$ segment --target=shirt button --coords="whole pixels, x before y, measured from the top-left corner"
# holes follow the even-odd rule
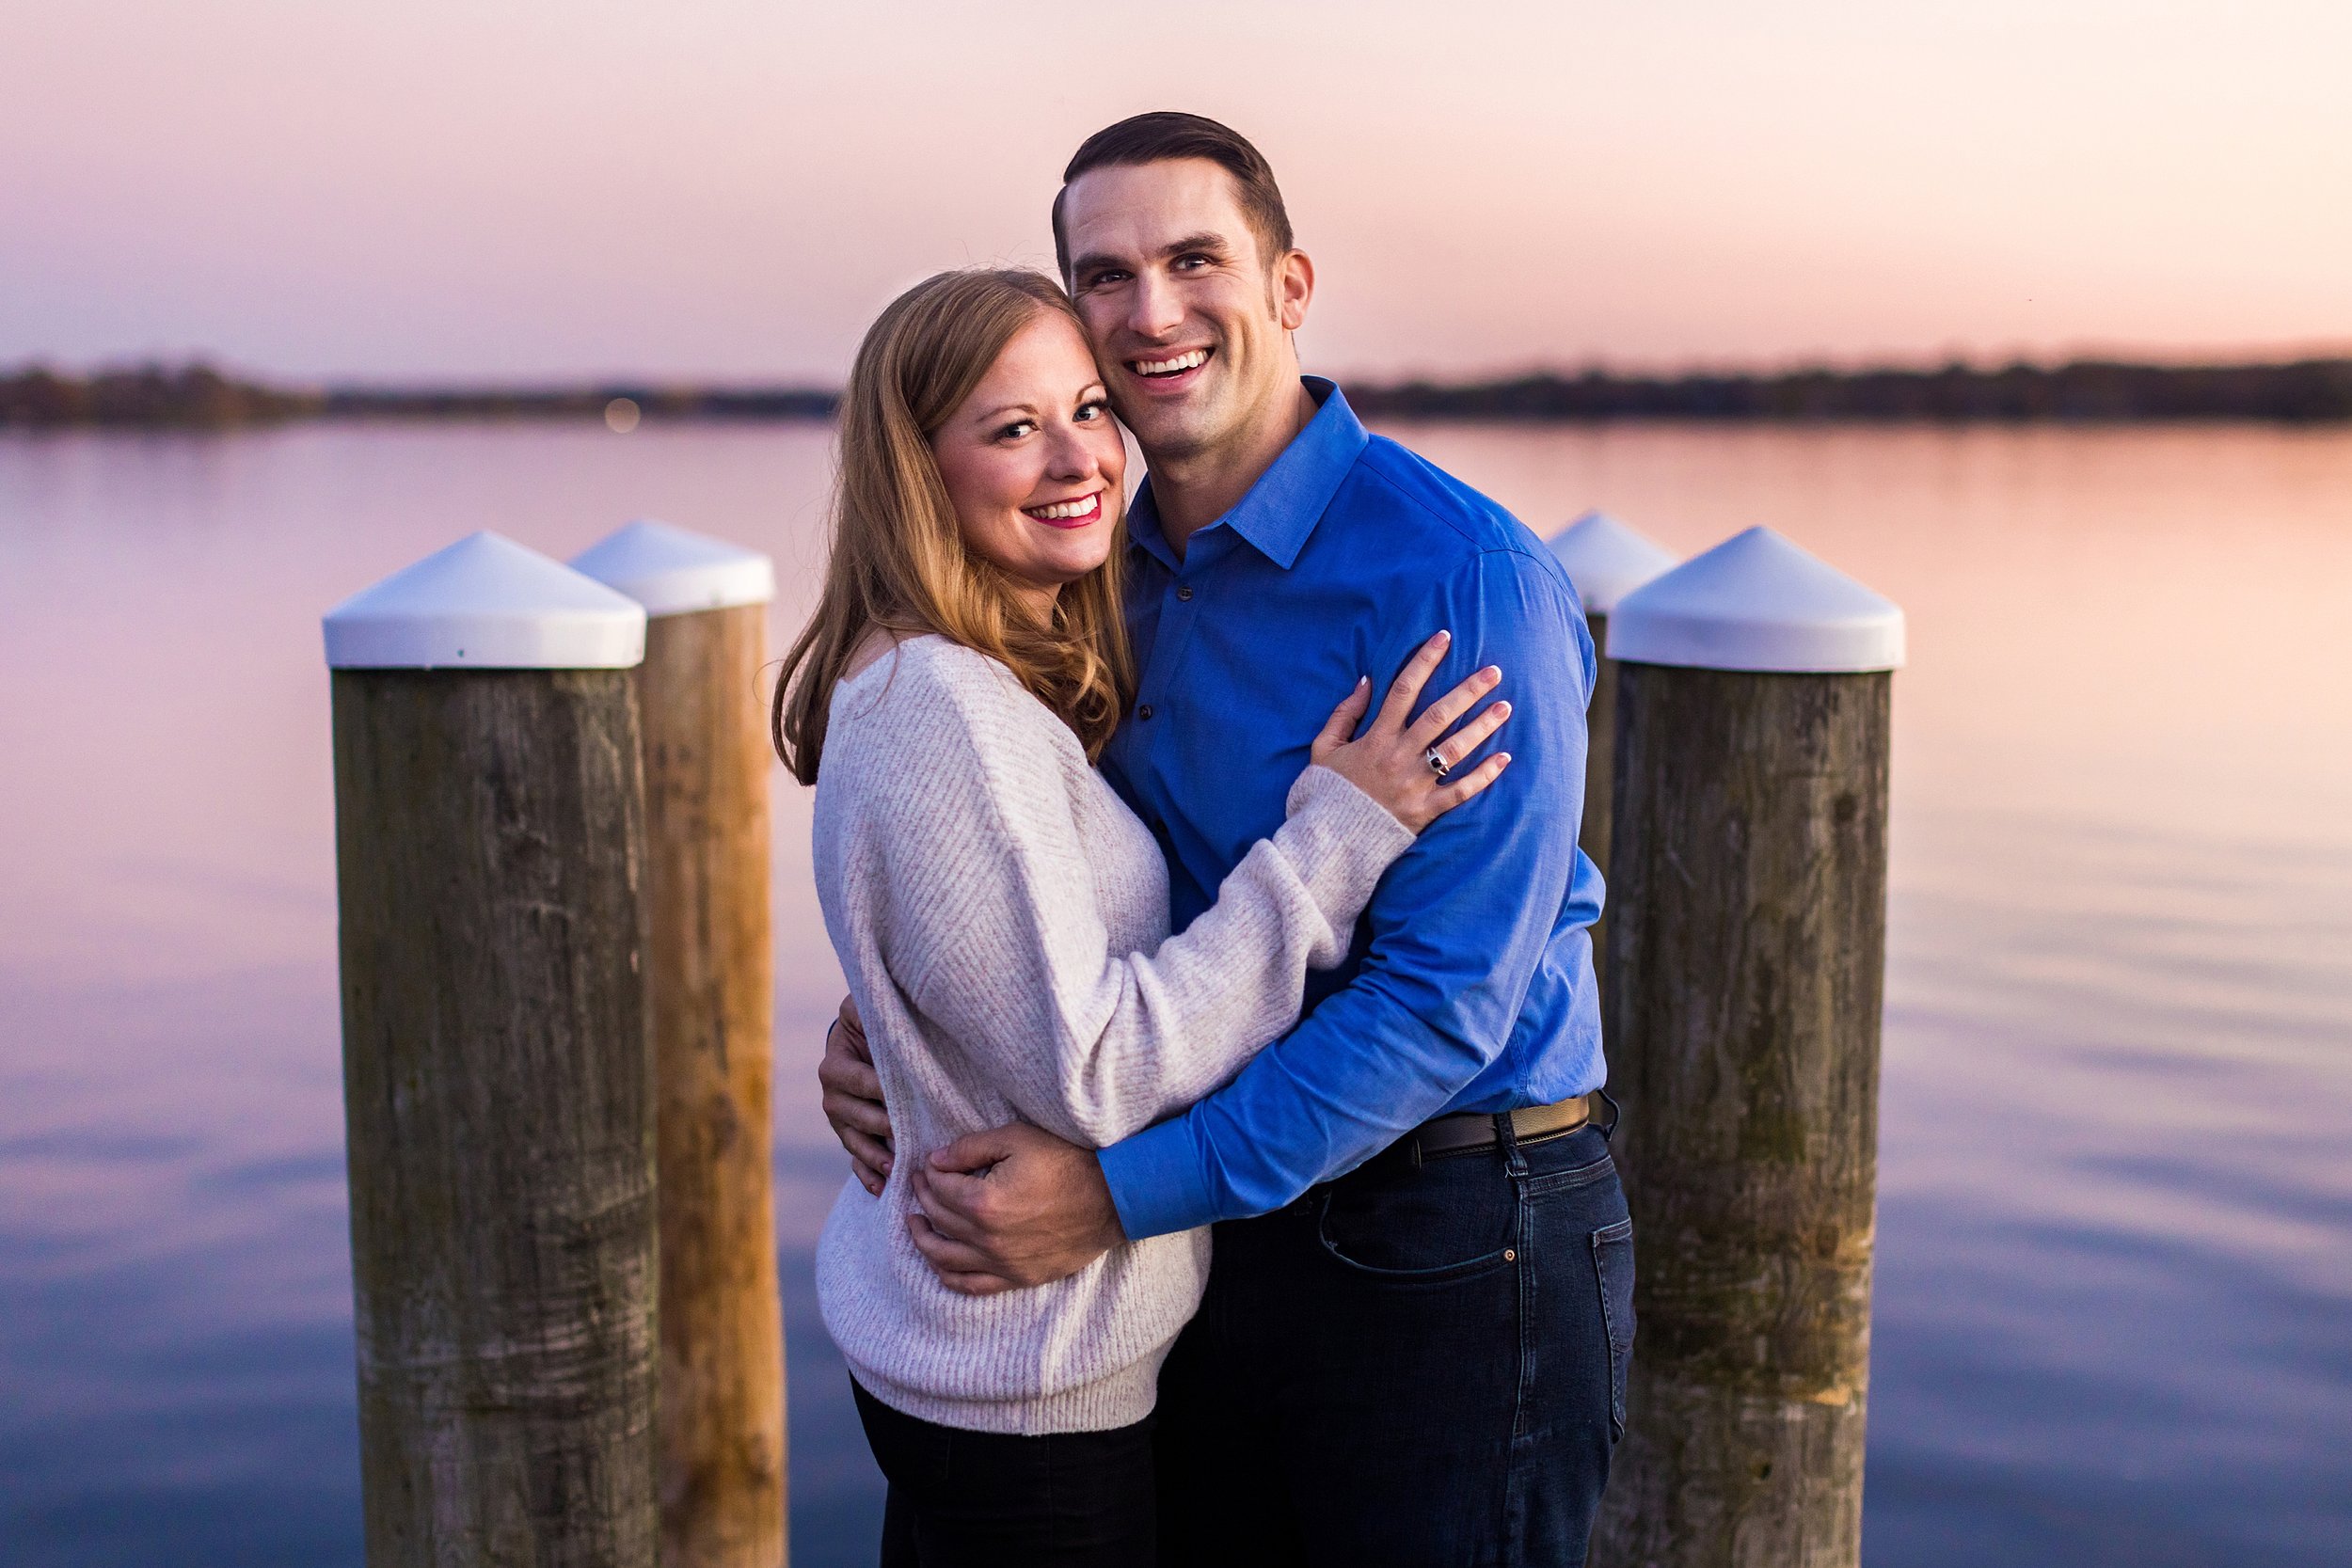
[[[1184,584],[1178,587],[1176,591],[1176,597],[1181,601],[1190,601],[1194,596],[1194,591],[1190,585]]]
[[[1150,721],[1153,715],[1153,707],[1147,704],[1139,706],[1136,712],[1136,716],[1139,721]]]

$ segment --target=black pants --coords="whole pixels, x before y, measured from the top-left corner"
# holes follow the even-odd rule
[[[993,1568],[996,1565],[1065,1565],[1069,1568],[1150,1568],[1154,1560],[1154,1485],[1152,1418],[1116,1431],[1030,1436],[977,1433],[942,1426],[897,1412],[852,1382],[855,1402],[873,1453],[888,1482],[881,1568]]]
[[[1217,1225],[1207,1299],[1167,1362],[1159,1384],[1160,1560],[1169,1568],[1265,1564],[1420,1568],[1581,1563],[1622,1418],[1632,1336],[1632,1243],[1625,1198],[1601,1132],[1590,1128],[1534,1145],[1448,1156],[1417,1164],[1397,1149],[1269,1216]]]

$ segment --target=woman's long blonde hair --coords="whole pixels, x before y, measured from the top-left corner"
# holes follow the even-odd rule
[[[978,385],[1010,340],[1043,310],[1076,316],[1064,292],[1041,274],[1020,270],[971,270],[938,274],[904,293],[882,313],[861,344],[842,404],[832,539],[820,603],[783,661],[771,708],[771,737],[786,766],[803,785],[818,782],[833,689],[869,626],[907,635],[935,633],[996,658],[1075,733],[1091,760],[1107,741],[1136,688],[1119,597],[1123,523],[1104,565],[1062,588],[1050,626],[1041,626],[1017,605],[1005,574],[967,549],[930,447],[930,438]]]

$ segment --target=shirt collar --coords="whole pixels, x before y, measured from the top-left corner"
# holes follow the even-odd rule
[[[1238,502],[1208,528],[1229,527],[1280,568],[1289,570],[1368,441],[1369,436],[1334,382],[1322,377],[1304,376],[1301,383],[1320,405],[1317,412]],[[1128,512],[1130,539],[1173,571],[1182,569],[1163,534],[1148,474]]]

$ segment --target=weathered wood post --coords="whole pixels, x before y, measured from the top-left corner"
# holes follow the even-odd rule
[[[771,1094],[773,998],[769,746],[760,691],[773,571],[769,557],[658,523],[636,521],[575,558],[572,566],[640,602],[650,618],[641,682],[649,849],[650,966],[657,1075],[660,1233],[660,1465],[663,1563],[669,1568],[776,1568],[787,1560],[787,1456],[783,1346],[773,1211]]]
[[[1903,658],[1903,616],[1897,607],[1766,530],[1751,529],[1619,601],[1609,632],[1619,673],[1611,979],[1602,995],[1613,1091],[1625,1108],[1615,1145],[1635,1224],[1638,1288],[1628,1427],[1596,1534],[1599,1568],[1852,1568],[1859,1559],[1874,1208],[1876,1117],[1883,969],[1891,673]]]
[[[1617,668],[1605,650],[1609,613],[1623,597],[1677,564],[1675,556],[1608,514],[1593,509],[1547,542],[1568,573],[1581,601],[1597,657],[1597,679],[1587,712],[1588,752],[1579,845],[1607,878],[1613,820]],[[1596,971],[1606,981],[1607,906],[1591,932]]]
[[[324,622],[332,691],[344,1063],[366,1543],[371,1568],[434,1568],[455,1562],[647,1568],[655,1563],[656,1212],[652,1090],[640,887],[645,857],[636,682],[645,619],[636,603],[495,533],[477,533],[346,601]]]

